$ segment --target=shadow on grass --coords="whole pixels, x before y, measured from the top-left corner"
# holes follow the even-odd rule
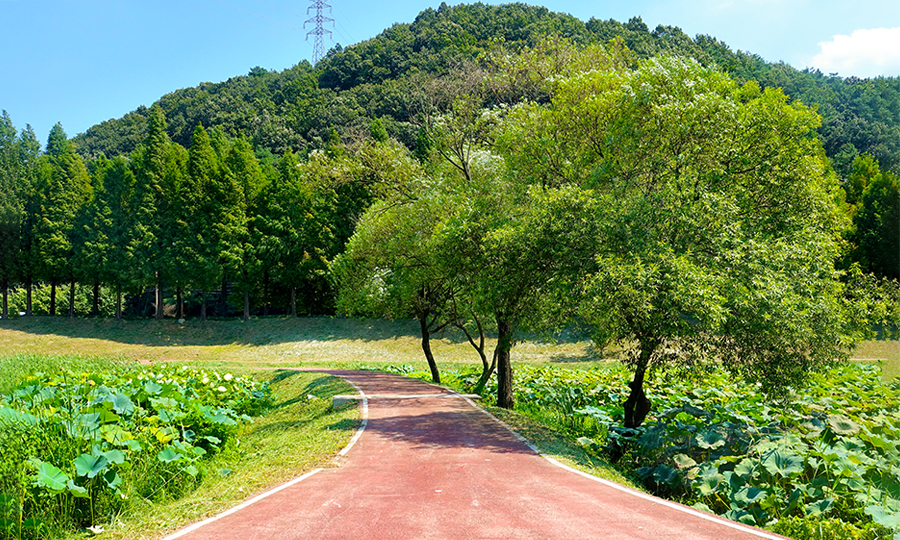
[[[294,342],[324,342],[344,340],[379,341],[405,338],[417,340],[421,339],[418,322],[410,319],[393,320],[349,318],[321,316],[292,318],[283,316],[251,319],[248,323],[238,319],[200,320],[190,319],[181,325],[174,319],[155,320],[147,319],[117,321],[113,319],[94,319],[41,316],[31,316],[0,321],[0,330],[18,331],[38,336],[53,335],[74,338],[92,338],[120,343],[157,347],[244,345],[258,346]],[[585,335],[574,327],[553,335],[522,334],[522,338],[529,341],[553,343],[574,343],[585,340]],[[445,340],[453,344],[467,343],[466,335],[455,329],[449,329],[433,336],[434,340]],[[488,333],[488,339],[496,339],[495,335]]]
[[[403,338],[419,339],[418,324],[410,320],[357,319],[334,317],[275,317],[254,319],[246,323],[238,319],[224,320],[209,320],[202,323],[197,320],[188,320],[183,325],[172,319],[157,320],[70,319],[66,317],[34,316],[0,321],[0,330],[18,331],[38,336],[53,335],[74,338],[90,338],[153,347],[248,345],[258,346],[301,341],[307,342],[349,340],[376,341]]]

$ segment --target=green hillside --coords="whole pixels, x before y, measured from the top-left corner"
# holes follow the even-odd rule
[[[716,64],[739,81],[756,80],[764,87],[780,87],[792,98],[816,107],[824,122],[818,131],[829,156],[842,177],[849,177],[852,160],[861,153],[871,153],[885,170],[900,171],[900,78],[855,79],[832,76],[813,71],[800,71],[784,63],[770,64],[751,52],[735,51],[714,37],[701,35],[691,38],[679,28],[661,25],[651,30],[637,17],[625,23],[593,18],[585,22],[571,16],[524,4],[494,6],[479,4],[441,7],[423,11],[412,23],[394,25],[376,37],[346,48],[336,47],[315,67],[304,62],[278,73],[258,68],[220,83],[205,83],[162,96],[158,102],[167,117],[171,139],[187,147],[196,124],[221,127],[228,135],[247,134],[257,146],[279,155],[289,148],[298,153],[322,146],[333,127],[343,136],[368,125],[371,118],[386,117],[388,133],[411,147],[415,144],[416,87],[423,78],[445,75],[466,62],[474,62],[499,41],[512,49],[535,44],[543,35],[556,34],[580,43],[606,43],[618,37],[640,58],[669,54],[691,56],[706,65]],[[100,123],[74,139],[78,152],[86,159],[130,153],[145,137],[149,109],[141,107],[121,118]]]

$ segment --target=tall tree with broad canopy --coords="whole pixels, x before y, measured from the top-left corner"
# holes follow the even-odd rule
[[[814,133],[820,118],[800,103],[791,104],[779,90],[761,91],[755,83],[740,86],[723,74],[686,59],[664,57],[644,61],[635,69],[589,71],[558,82],[549,106],[525,104],[512,113],[501,148],[518,174],[551,180],[546,185],[572,186],[592,198],[598,231],[582,241],[592,243],[596,269],[585,277],[581,315],[597,323],[605,339],[628,345],[628,360],[634,374],[625,408],[625,426],[640,426],[651,407],[643,386],[654,367],[672,363],[697,366],[712,358],[772,389],[800,381],[809,370],[846,356],[858,328],[849,317],[833,262],[838,255],[839,233],[846,225],[834,202],[838,186]]]

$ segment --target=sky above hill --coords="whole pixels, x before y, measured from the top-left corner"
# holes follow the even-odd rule
[[[4,0],[0,0],[0,110],[8,111],[16,128],[31,124],[42,144],[57,121],[71,137],[102,121],[119,117],[141,105],[150,105],[165,93],[206,81],[217,82],[246,73],[254,66],[280,71],[312,57],[312,38],[307,39],[310,0]],[[660,24],[681,27],[688,35],[709,34],[734,48],[758,54],[768,61],[784,61],[799,69],[810,67],[849,77],[900,76],[900,3],[896,0],[839,1],[835,0],[546,0],[540,5],[587,20],[592,17],[622,21],[639,15],[651,30]],[[411,23],[422,10],[441,4],[432,0],[399,0],[384,2],[356,0],[331,0],[332,40],[326,40],[326,49],[337,43],[346,46],[373,37],[394,23]]]

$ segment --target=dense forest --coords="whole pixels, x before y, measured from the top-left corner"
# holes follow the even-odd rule
[[[471,114],[458,100],[469,95],[480,110],[500,111],[520,103],[550,104],[552,95],[541,82],[560,68],[560,63],[503,64],[546,46],[548,35],[580,49],[599,45],[618,52],[620,62],[631,67],[659,55],[692,58],[705,67],[727,74],[738,86],[753,80],[761,90],[780,88],[790,101],[811,106],[821,118],[814,132],[843,191],[839,203],[850,222],[842,228],[840,268],[859,268],[880,277],[898,278],[898,173],[900,169],[900,78],[847,79],[770,63],[705,35],[691,38],[675,27],[659,26],[652,31],[637,17],[624,24],[613,20],[582,20],[524,4],[441,6],[421,13],[412,24],[397,24],[372,39],[347,48],[335,47],[316,67],[304,62],[279,73],[254,67],[248,75],[171,92],[150,107],[141,107],[119,119],[106,121],[69,140],[60,125],[54,128],[43,150],[29,127],[19,130],[5,113],[0,120],[0,275],[4,292],[3,317],[11,312],[76,314],[177,317],[216,315],[286,313],[335,313],[337,293],[327,264],[343,251],[364,211],[387,191],[406,189],[387,177],[409,154],[422,166],[448,144],[441,122]],[[68,294],[58,299],[57,290],[64,285]],[[480,143],[494,145],[491,134]]]

